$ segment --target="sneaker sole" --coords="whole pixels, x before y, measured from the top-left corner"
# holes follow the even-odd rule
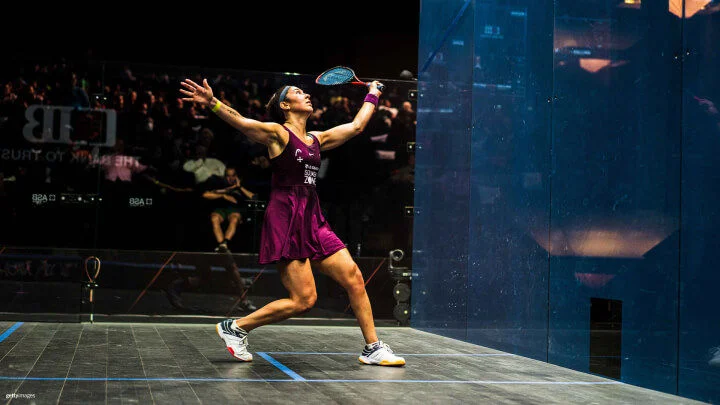
[[[395,361],[393,362],[384,360],[380,362],[374,362],[362,356],[361,355],[358,359],[360,363],[368,365],[390,366],[397,366],[395,367],[404,366],[406,361],[402,360]]]
[[[216,324],[216,332],[220,338],[226,346],[226,348],[231,355],[236,359],[243,362],[251,362],[253,358],[249,359],[243,359],[236,356],[233,349],[229,346],[228,347],[219,329],[219,324]]]

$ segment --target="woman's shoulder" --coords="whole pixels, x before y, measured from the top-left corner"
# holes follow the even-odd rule
[[[320,141],[320,135],[321,135],[323,131],[315,130],[313,131],[309,131],[306,133],[315,139],[317,139],[319,143]]]

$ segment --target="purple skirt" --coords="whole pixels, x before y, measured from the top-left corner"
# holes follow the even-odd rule
[[[269,202],[264,217],[261,234],[259,257],[259,264],[265,264],[274,263],[281,260],[293,260],[302,259],[319,260],[331,255],[344,248],[345,244],[337,237],[321,213],[319,200],[314,187],[302,186],[276,187],[271,191]]]

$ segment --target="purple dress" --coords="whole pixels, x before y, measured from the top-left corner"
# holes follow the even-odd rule
[[[320,204],[316,191],[316,181],[321,162],[319,140],[312,134],[313,142],[311,146],[307,146],[288,128],[283,126],[289,133],[289,141],[282,153],[271,159],[272,173],[271,192],[262,227],[260,245],[259,264],[268,264],[283,260],[305,259],[318,260],[326,257],[344,248],[345,244],[337,237],[321,213]]]

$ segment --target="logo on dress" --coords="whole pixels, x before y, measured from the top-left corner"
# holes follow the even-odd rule
[[[295,156],[296,157],[298,162],[302,162],[303,160],[303,159],[300,155],[298,158],[298,154],[302,151],[300,149],[296,149]]]
[[[304,184],[316,185],[316,180],[319,168],[319,167],[308,164],[305,164],[305,168],[304,175],[305,177]]]

